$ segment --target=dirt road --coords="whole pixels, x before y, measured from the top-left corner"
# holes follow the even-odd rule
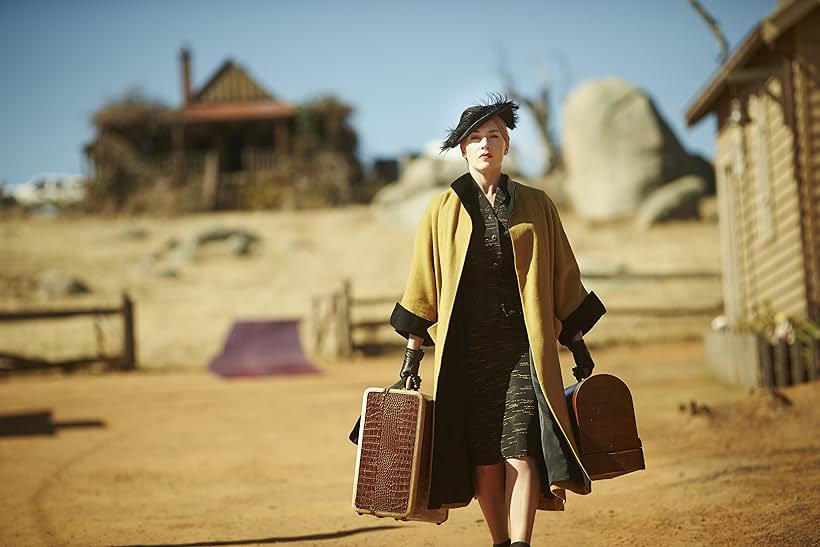
[[[491,543],[477,504],[453,511],[443,526],[357,516],[350,507],[355,448],[347,439],[366,386],[392,384],[401,354],[350,362],[320,363],[324,374],[307,377],[223,381],[203,371],[236,319],[308,317],[312,297],[338,287],[342,278],[351,278],[357,297],[399,295],[406,279],[414,230],[383,223],[370,207],[308,212],[215,213],[174,218],[0,218],[0,306],[5,310],[101,306],[117,303],[124,289],[135,299],[140,373],[28,377],[0,381],[0,416],[50,410],[53,435],[0,436],[0,546],[178,545],[485,546]],[[600,372],[612,372],[625,379],[633,390],[648,470],[594,485],[591,496],[571,495],[564,513],[538,513],[533,545],[820,545],[820,383],[783,391],[792,403],[763,394],[750,394],[715,383],[704,366],[701,342],[658,342],[700,336],[712,317],[707,314],[669,319],[612,312],[620,307],[707,307],[721,301],[720,278],[634,281],[592,278],[586,286],[600,295],[611,312],[587,335]],[[719,239],[715,222],[671,223],[644,232],[627,223],[593,228],[568,213],[562,217],[583,271],[720,272]],[[51,359],[115,351],[119,342],[118,323],[84,319],[6,324],[0,330],[0,350]],[[259,249],[239,258],[219,244],[198,249],[194,255],[155,256],[173,240],[185,241],[215,226],[245,229],[261,237]],[[88,281],[91,293],[58,297],[41,291],[39,277],[52,270]],[[393,304],[372,314],[385,323]],[[388,327],[383,334],[400,348],[400,339]]]
[[[53,436],[0,436],[0,545],[252,545],[281,544],[326,546],[425,545],[483,546],[491,543],[476,502],[452,512],[443,526],[358,516],[350,508],[355,447],[346,439],[364,387],[391,383],[401,358],[398,354],[376,359],[322,365],[323,375],[224,381],[203,372],[147,373],[14,378],[0,384],[0,415],[50,409],[57,429]],[[594,350],[599,372],[616,373],[632,387],[648,470],[595,484],[591,496],[570,495],[565,513],[538,513],[533,545],[820,545],[820,383],[783,390],[789,402],[761,393],[750,394],[714,382],[702,362],[702,345],[696,341],[635,346],[615,346]],[[688,409],[695,400],[697,413]]]

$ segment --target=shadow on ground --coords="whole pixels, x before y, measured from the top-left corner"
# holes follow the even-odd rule
[[[107,426],[104,421],[96,420],[54,421],[52,410],[36,410],[0,415],[0,437],[50,436],[55,436],[57,432],[64,429],[79,428],[103,428]]]
[[[140,544],[118,545],[112,547],[201,547],[235,545],[273,544],[280,543],[289,543],[313,540],[328,540],[351,536],[364,533],[398,528],[400,526],[390,525],[385,526],[365,527],[348,530],[344,530],[332,532],[291,536],[272,537],[253,539],[229,540],[215,541],[211,540],[207,541],[189,543],[157,544]]]

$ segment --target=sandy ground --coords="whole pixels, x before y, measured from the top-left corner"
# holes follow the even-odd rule
[[[355,297],[399,297],[404,287],[412,251],[413,229],[395,225],[366,206],[334,210],[211,214],[167,219],[146,218],[102,220],[96,218],[0,220],[0,310],[117,305],[122,291],[127,291],[135,302],[140,367],[153,369],[203,368],[219,351],[232,323],[239,319],[308,318],[312,298],[338,289],[343,279],[350,279]],[[720,264],[717,224],[685,222],[667,224],[650,231],[641,231],[628,224],[593,230],[567,212],[563,221],[583,272],[603,272],[623,268],[637,272],[719,272]],[[99,321],[103,337],[99,345],[92,320],[4,324],[0,328],[0,350],[57,359],[103,351],[118,352],[120,341],[119,321]],[[662,281],[588,280],[585,285],[596,292],[610,309],[637,307],[673,308],[710,307],[721,304],[720,278]],[[590,343],[699,338],[712,316],[702,314],[673,319],[611,313],[596,327]],[[185,241],[197,233],[216,226],[246,230],[259,236],[260,243],[249,257],[234,257],[219,242],[199,249],[192,259],[173,254],[158,262],[150,259],[170,237]],[[54,271],[84,279],[91,289],[90,294],[67,297],[46,296],[36,289],[36,277]],[[358,318],[388,321],[393,304],[359,309]],[[379,334],[384,340],[395,341],[395,334],[388,328]],[[309,345],[310,324],[306,324],[305,345]],[[143,231],[143,238],[126,237],[135,231]],[[174,272],[174,278],[156,274]]]
[[[404,285],[413,231],[386,223],[366,207],[314,212],[198,215],[172,219],[0,219],[0,308],[5,310],[114,304],[124,289],[136,300],[139,371],[132,373],[41,374],[0,379],[0,416],[51,410],[55,434],[0,436],[0,545],[244,545],[285,543],[297,545],[490,545],[477,503],[453,512],[442,527],[355,515],[350,506],[355,448],[347,439],[365,387],[391,384],[399,367],[401,340],[387,328],[382,335],[396,344],[390,354],[344,361],[316,358],[321,375],[223,381],[204,371],[207,363],[219,350],[231,324],[237,319],[307,317],[312,296],[336,289],[343,278],[351,278],[356,296],[399,295]],[[612,311],[587,336],[600,372],[616,373],[632,387],[648,470],[595,484],[592,496],[571,496],[565,513],[539,513],[533,545],[820,545],[820,383],[783,390],[789,404],[764,392],[749,393],[715,382],[704,365],[700,335],[712,319],[708,313],[673,319],[626,316]],[[627,225],[593,229],[567,214],[563,221],[584,272],[626,268],[636,271],[720,271],[717,225],[708,223],[673,223],[645,233]],[[85,319],[0,325],[0,350],[54,359],[118,347],[120,334],[116,322],[99,321],[100,339],[91,320]],[[628,306],[655,307],[712,306],[721,300],[717,278],[676,281],[587,281],[611,310]],[[246,229],[260,235],[260,246],[248,257],[236,258],[218,243],[200,250],[193,260],[173,258],[157,263],[149,258],[169,237],[188,238],[196,231],[216,225]],[[81,277],[93,289],[89,295],[49,297],[37,289],[36,277],[49,269]],[[390,308],[368,312],[386,321]],[[142,239],[124,236],[141,229]],[[685,411],[694,399],[699,412]]]
[[[0,414],[50,408],[58,428],[54,436],[0,437],[0,545],[262,545],[279,543],[322,546],[429,545],[481,546],[491,544],[476,501],[466,508],[451,511],[446,524],[405,523],[354,514],[350,506],[355,447],[345,438],[356,416],[363,388],[391,383],[400,354],[375,359],[323,365],[323,373],[315,376],[224,381],[203,372],[110,374],[18,378],[0,384]],[[820,437],[820,383],[783,390],[791,405],[762,393],[749,394],[714,382],[702,363],[702,344],[692,341],[606,347],[596,351],[599,371],[619,374],[632,388],[648,469],[631,475],[594,483],[591,496],[570,495],[565,513],[538,513],[533,545],[820,545]],[[693,415],[677,408],[694,400],[710,409]],[[59,428],[62,422],[100,421],[100,427]]]

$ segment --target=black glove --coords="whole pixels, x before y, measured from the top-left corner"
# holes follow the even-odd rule
[[[568,346],[572,353],[576,366],[572,370],[573,374],[578,381],[580,381],[590,376],[595,365],[583,339],[571,342]]]
[[[418,374],[419,370],[419,365],[423,357],[424,353],[422,349],[412,349],[408,347],[405,352],[404,361],[400,373],[400,381],[396,383],[402,388],[407,388],[415,390],[419,390],[421,383],[421,379]]]

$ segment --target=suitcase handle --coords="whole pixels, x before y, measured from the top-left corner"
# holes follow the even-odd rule
[[[392,389],[404,389],[414,391],[419,391],[412,388],[411,381],[413,377],[408,377],[405,379],[400,379],[389,387],[383,388],[386,391]],[[349,439],[353,444],[358,445],[358,439],[361,419],[361,415],[355,423],[349,435]]]

